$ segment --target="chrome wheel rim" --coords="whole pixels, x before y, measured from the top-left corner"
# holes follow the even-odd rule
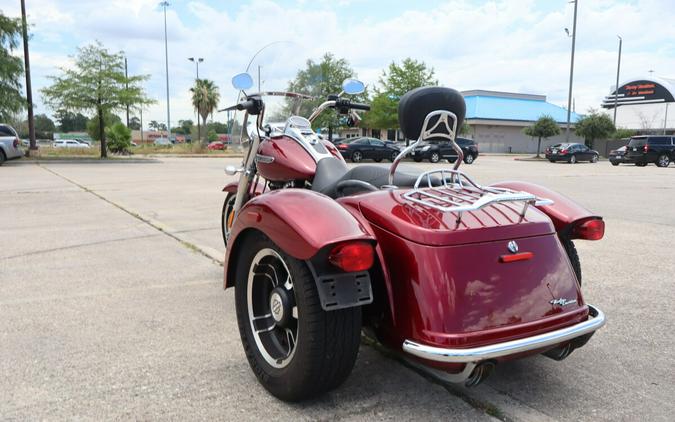
[[[249,269],[247,293],[247,304],[249,324],[258,350],[266,362],[274,368],[284,368],[291,362],[296,350],[298,335],[298,309],[296,305],[292,278],[289,270],[283,259],[275,250],[268,248],[263,248],[255,255]]]
[[[357,162],[361,161],[361,153],[359,152],[355,152],[353,155],[353,161]]]
[[[659,164],[663,167],[667,166],[669,163],[669,158],[666,156],[661,156],[659,159]]]
[[[438,154],[434,153],[431,156],[431,161],[435,163],[436,162],[438,162],[440,158],[439,158]]]
[[[466,163],[469,164],[473,162],[473,156],[471,155],[467,155],[466,159]]]
[[[570,159],[570,161],[572,164],[576,163],[576,157],[574,156],[573,155]]]

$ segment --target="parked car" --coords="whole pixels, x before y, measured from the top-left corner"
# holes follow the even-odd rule
[[[631,137],[630,141],[627,147],[626,157],[639,166],[645,166],[649,163],[654,163],[659,167],[667,167],[671,161],[675,160],[675,141],[672,136],[650,136],[637,136]]]
[[[631,161],[626,155],[627,146],[623,146],[615,150],[611,150],[609,154],[609,161],[613,166],[617,166],[622,163],[630,163]]]
[[[52,145],[53,148],[90,148],[89,144],[73,139],[61,139],[53,141]]]
[[[208,144],[207,147],[208,150],[225,150],[226,148],[225,144],[223,142],[219,141],[215,141]]]
[[[0,124],[0,166],[7,160],[19,158],[23,156],[23,152],[20,146],[20,141],[17,133],[11,126],[4,124]]]
[[[400,152],[399,148],[393,145],[388,145],[381,140],[373,138],[363,137],[350,139],[336,145],[341,154],[344,158],[356,163],[360,162],[364,159],[372,159],[377,162],[381,162],[384,158],[393,161]]]
[[[432,163],[436,163],[443,159],[445,159],[451,162],[455,162],[457,158],[457,153],[449,142],[438,142],[440,143],[428,144],[423,146],[417,147],[411,152],[411,156],[416,163],[426,159]],[[473,140],[457,137],[456,141],[464,153],[464,162],[467,164],[472,164],[479,155],[477,145]]]
[[[564,161],[573,164],[580,161],[588,161],[592,163],[596,163],[600,157],[598,152],[587,147],[586,145],[577,143],[562,143],[560,144],[556,144],[550,147],[545,150],[545,157],[551,162]]]

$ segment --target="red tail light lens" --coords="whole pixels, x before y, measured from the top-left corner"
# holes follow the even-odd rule
[[[349,147],[345,144],[340,144],[336,147],[339,149],[346,149]]]
[[[13,147],[16,148],[18,147],[19,143],[19,139],[17,138],[15,138],[13,142]]]
[[[587,240],[598,240],[602,239],[604,235],[605,225],[604,221],[600,219],[591,219],[593,220],[588,220],[574,228],[574,237]]]
[[[567,149],[563,149],[563,150],[559,152],[562,154],[567,154],[568,152],[568,150]]]
[[[374,259],[374,251],[372,245],[366,242],[359,241],[357,242],[343,243],[333,248],[330,253],[328,259],[330,263],[347,272],[356,272],[368,270],[373,265]]]
[[[649,145],[647,144],[645,144],[643,148],[643,150],[645,153],[649,151]]]

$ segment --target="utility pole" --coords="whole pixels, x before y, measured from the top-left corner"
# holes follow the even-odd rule
[[[258,91],[260,94],[261,90],[261,67],[262,66],[258,65]]]
[[[572,95],[573,84],[574,62],[575,48],[577,17],[577,12],[578,0],[573,0],[574,6],[573,31],[572,29],[572,43],[571,54],[570,71],[569,84],[568,97],[567,118],[565,135],[566,137],[566,142],[569,142],[570,134],[570,121],[571,117]]]
[[[25,0],[21,0],[22,24],[22,30],[24,53],[25,70],[27,103],[28,115],[29,137],[30,144],[28,153],[29,155],[31,150],[35,151],[37,148],[35,135],[34,118],[33,110],[32,89],[30,71],[29,49],[28,44],[27,22],[25,4]]]
[[[188,60],[194,62],[196,65],[196,80],[199,81],[199,63],[203,62],[205,60],[202,58],[189,57]],[[197,112],[198,134],[198,141],[201,142],[201,129],[200,120],[199,109]]]
[[[619,41],[618,60],[616,76],[615,95],[614,109],[613,120],[614,125],[616,126],[617,111],[618,105],[618,91],[619,85],[620,67],[621,63],[622,43],[622,37],[617,35]]]
[[[164,24],[165,46],[165,60],[166,82],[166,89],[167,111],[167,137],[169,141],[171,141],[170,134],[170,109],[169,86],[168,58],[168,48],[167,31],[166,8],[170,5],[168,1],[164,1],[160,3],[164,10]]]
[[[125,85],[125,89],[128,90],[128,67],[127,60],[126,56],[124,60],[125,70],[125,80],[126,78]],[[130,110],[129,104],[126,104],[126,125],[128,129],[129,127],[129,108]]]

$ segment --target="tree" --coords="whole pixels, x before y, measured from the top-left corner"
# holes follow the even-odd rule
[[[208,142],[214,142],[219,140],[217,139],[219,139],[217,134],[213,129],[209,129],[207,135]]]
[[[42,139],[52,139],[56,127],[54,123],[47,115],[43,114],[39,114],[34,117],[34,123],[35,127],[36,137]]]
[[[23,74],[23,66],[21,58],[11,53],[18,47],[18,41],[21,34],[22,23],[21,19],[9,18],[0,13],[0,121],[7,121],[16,113],[22,110],[26,107],[26,101],[21,93],[21,84],[20,79]]]
[[[149,125],[148,125],[150,129],[157,130],[159,130],[160,125],[159,124],[156,120],[151,120],[153,121],[150,121]]]
[[[583,137],[587,146],[593,148],[594,141],[597,139],[606,138],[616,131],[616,129],[611,119],[607,114],[596,111],[598,110],[590,109],[588,113],[575,123],[575,133],[579,136]]]
[[[437,85],[438,81],[434,77],[434,68],[428,68],[426,64],[407,57],[399,65],[393,62],[389,65],[388,69],[383,71],[379,81],[379,85],[371,102],[371,110],[365,115],[365,125],[374,128],[381,129],[398,128],[398,107],[399,99],[407,92],[413,89],[424,86]]]
[[[126,105],[137,106],[150,104],[154,102],[147,98],[141,86],[142,82],[148,79],[149,75],[125,76],[124,63],[124,57],[121,52],[115,53],[110,52],[99,42],[79,49],[73,68],[61,68],[62,75],[50,77],[54,84],[41,90],[46,103],[54,108],[75,111],[94,110],[98,119],[98,130],[101,140],[101,157],[107,157],[104,115],[115,111],[126,109]]]
[[[55,119],[59,122],[59,130],[63,132],[80,132],[86,130],[87,124],[89,119],[81,113],[75,113],[60,109],[56,111],[54,115]]]
[[[102,137],[100,130],[99,117],[93,117],[89,119],[86,126],[86,130],[90,137],[94,140],[100,141]],[[115,114],[111,112],[106,112],[103,118],[104,124],[104,132],[106,127],[110,127],[118,123],[121,123],[121,118]]]
[[[465,121],[463,121],[463,123],[460,129],[459,134],[462,135],[467,135],[471,133],[471,126]]]
[[[141,128],[141,122],[139,118],[134,116],[135,117],[131,117],[129,123],[129,129],[136,130],[140,130]]]
[[[213,130],[215,133],[224,134],[228,133],[228,128],[227,124],[221,122],[215,121],[216,122],[212,122],[208,123],[206,128],[208,134],[208,131]]]
[[[314,99],[301,101],[299,111],[293,112],[298,102],[294,99],[287,99],[283,112],[285,118],[294,113],[303,116],[309,116],[312,111],[327,99],[328,95],[339,94],[342,90],[342,83],[345,79],[355,77],[356,75],[345,59],[336,59],[332,53],[326,53],[318,63],[310,59],[306,63],[306,68],[298,71],[294,80],[290,81],[288,86],[287,91],[310,95]],[[339,117],[334,113],[323,113],[313,123],[313,128],[336,127],[342,125]],[[367,93],[349,96],[351,100],[357,102],[366,102]]]
[[[124,125],[121,121],[105,129],[108,141],[108,149],[113,153],[124,154],[128,154],[131,146],[131,130]]]
[[[560,133],[560,128],[557,122],[551,116],[543,115],[532,125],[523,129],[523,133],[529,136],[538,138],[537,152],[536,157],[539,158],[540,156],[541,139],[557,135]]]
[[[635,135],[636,131],[631,129],[621,128],[617,128],[614,132],[610,137],[611,139],[616,140],[624,139],[629,138]]]
[[[190,90],[192,94],[192,104],[199,116],[202,116],[203,126],[206,127],[206,118],[215,111],[218,105],[220,98],[219,90],[213,81],[205,79],[197,79],[194,86]]]
[[[181,126],[183,134],[188,135],[190,135],[193,127],[194,126],[194,122],[192,120],[188,119],[186,120],[179,120],[179,125]]]

